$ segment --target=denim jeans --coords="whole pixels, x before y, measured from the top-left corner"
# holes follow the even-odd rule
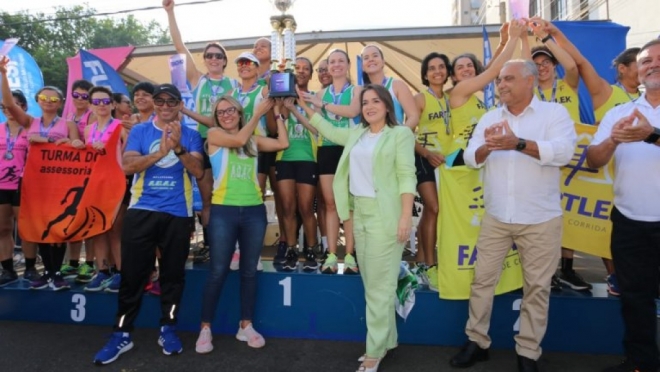
[[[240,249],[240,282],[241,320],[252,320],[256,299],[257,282],[256,269],[262,249],[267,223],[265,204],[245,207],[218,205],[213,204],[211,208],[208,230],[209,234],[210,258],[210,270],[203,293],[201,322],[211,323],[214,317],[223,286],[229,271],[230,263],[237,241]]]

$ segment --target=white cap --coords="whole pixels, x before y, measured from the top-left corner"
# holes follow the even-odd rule
[[[238,61],[243,60],[249,60],[255,62],[259,67],[260,63],[257,57],[253,54],[249,52],[243,52],[233,61],[236,63],[238,63]]]

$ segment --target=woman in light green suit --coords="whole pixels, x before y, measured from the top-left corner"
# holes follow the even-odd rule
[[[393,103],[389,92],[380,85],[367,85],[360,94],[362,120],[361,125],[351,129],[335,127],[305,103],[301,104],[311,119],[310,123],[325,137],[335,143],[345,146],[339,162],[333,185],[338,215],[343,220],[352,219],[354,223],[354,233],[358,260],[365,290],[367,331],[367,347],[359,371],[374,372],[387,351],[397,346],[397,334],[394,309],[395,293],[404,243],[408,239],[412,225],[412,207],[416,184],[414,160],[414,148],[415,140],[412,132],[408,127],[397,125]],[[310,98],[304,93],[298,92],[308,102]]]

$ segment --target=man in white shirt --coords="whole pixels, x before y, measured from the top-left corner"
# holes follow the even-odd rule
[[[597,168],[606,165],[613,157],[616,164],[614,178],[614,207],[610,216],[613,226],[611,237],[611,252],[621,291],[622,314],[624,322],[624,350],[626,358],[623,364],[604,370],[608,372],[657,371],[660,366],[659,354],[656,339],[657,320],[655,299],[658,295],[660,259],[660,162],[660,40],[653,40],[642,47],[637,56],[639,81],[646,87],[645,93],[636,100],[616,107],[607,112],[587,152],[587,160],[590,167]]]
[[[551,279],[556,269],[560,255],[562,228],[562,209],[560,203],[560,167],[566,165],[572,158],[576,142],[574,124],[565,108],[559,104],[539,101],[534,94],[539,72],[532,61],[512,60],[504,65],[496,82],[503,106],[485,114],[476,127],[463,156],[467,166],[484,169],[484,191],[485,211],[477,244],[478,253],[471,293],[466,333],[469,339],[459,353],[452,358],[450,364],[455,367],[468,367],[479,361],[487,360],[491,340],[488,333],[494,294],[506,255],[514,243],[518,250],[524,275],[524,283],[519,332],[515,337],[519,371],[538,371],[536,361],[541,355],[540,344],[546,331]]]

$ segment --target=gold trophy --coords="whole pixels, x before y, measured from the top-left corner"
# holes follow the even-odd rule
[[[281,11],[281,15],[270,16],[271,24],[273,29],[271,36],[271,73],[269,91],[269,97],[296,97],[295,84],[295,69],[296,49],[294,33],[296,27],[296,23],[294,17],[286,12],[291,6],[295,0],[271,0],[277,9]]]

